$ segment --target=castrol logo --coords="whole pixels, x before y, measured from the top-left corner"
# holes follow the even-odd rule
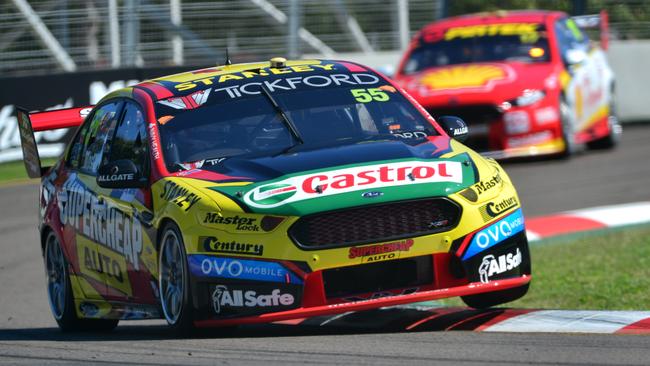
[[[427,183],[462,183],[462,167],[460,162],[450,161],[411,161],[404,162],[370,165],[302,175],[288,178],[281,181],[262,185],[255,188],[246,193],[243,201],[251,207],[264,208],[273,208],[293,202],[362,190]]]

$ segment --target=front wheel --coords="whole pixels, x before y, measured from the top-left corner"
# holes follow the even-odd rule
[[[45,261],[47,284],[47,291],[49,304],[53,315],[59,327],[63,331],[109,331],[114,329],[118,324],[119,320],[111,319],[81,319],[77,317],[75,310],[74,298],[71,287],[67,264],[60,244],[54,233],[50,232],[47,237],[45,247]]]
[[[462,296],[461,298],[467,306],[477,309],[483,309],[514,301],[524,296],[527,292],[529,288],[529,283],[522,286],[499,291],[485,293],[474,295]]]
[[[187,335],[191,333],[193,329],[193,308],[191,303],[189,275],[185,250],[181,234],[177,226],[169,222],[165,227],[162,233],[159,254],[159,295],[164,316],[169,325],[176,334],[183,335]]]

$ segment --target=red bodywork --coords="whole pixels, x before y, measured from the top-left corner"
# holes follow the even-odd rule
[[[571,76],[562,60],[554,27],[554,21],[568,16],[561,12],[535,11],[518,11],[477,14],[450,18],[426,26],[413,38],[408,50],[404,55],[394,77],[396,81],[436,118],[442,115],[458,115],[467,121],[472,142],[467,144],[478,151],[497,158],[505,158],[528,155],[561,153],[564,148],[560,104]],[[467,63],[427,68],[407,75],[404,70],[411,54],[422,42],[440,40],[450,28],[499,24],[507,23],[535,23],[545,26],[548,42],[548,62],[536,62],[532,63],[517,61]],[[575,128],[575,139],[578,144],[593,141],[610,133],[606,115],[591,121],[587,127]],[[540,90],[545,92],[544,98],[530,105],[520,106],[508,103],[523,94],[527,90]],[[522,119],[528,119],[527,128],[520,128]],[[472,144],[481,139],[480,145]]]

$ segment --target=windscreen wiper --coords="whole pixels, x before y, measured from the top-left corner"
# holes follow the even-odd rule
[[[304,144],[304,141],[301,136],[300,136],[294,123],[279,105],[268,90],[264,85],[260,85],[260,89],[262,92],[270,102],[276,111],[280,116],[290,131],[293,136],[299,144]]]

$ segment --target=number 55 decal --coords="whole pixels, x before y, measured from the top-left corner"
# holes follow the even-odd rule
[[[376,88],[370,88],[368,89],[351,89],[351,92],[357,102],[366,103],[373,101],[384,102],[389,100],[390,98],[388,94]]]

